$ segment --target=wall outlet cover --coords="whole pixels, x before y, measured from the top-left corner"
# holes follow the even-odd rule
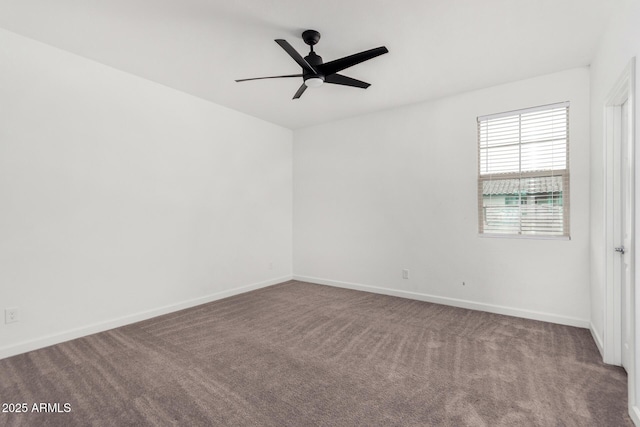
[[[19,310],[16,308],[6,308],[5,311],[5,322],[6,324],[18,322],[19,320]]]

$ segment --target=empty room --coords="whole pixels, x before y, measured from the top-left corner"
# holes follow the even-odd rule
[[[640,280],[635,224],[640,224],[640,149],[636,149],[640,32],[639,0],[403,0],[399,1],[215,0],[0,0],[0,426],[220,425],[237,426],[640,426],[640,327],[636,327],[640,301],[634,287]]]

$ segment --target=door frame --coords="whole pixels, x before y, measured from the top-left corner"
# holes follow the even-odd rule
[[[636,312],[638,312],[638,296],[635,292],[635,284],[639,282],[635,266],[640,264],[640,257],[636,250],[636,231],[635,224],[639,223],[637,217],[640,212],[636,207],[636,200],[640,200],[638,193],[640,186],[637,181],[636,166],[639,162],[639,154],[635,147],[635,56],[625,68],[621,76],[613,87],[605,102],[603,127],[604,132],[605,222],[604,250],[605,264],[604,327],[603,362],[620,366],[622,354],[621,317],[622,311],[621,290],[616,282],[616,268],[620,266],[619,255],[614,251],[614,247],[619,244],[614,217],[616,205],[619,201],[615,191],[615,174],[619,172],[620,137],[622,131],[627,131],[633,161],[631,163],[631,207],[632,247],[627,249],[631,252],[632,283],[630,285],[630,320],[631,330],[629,334],[631,338],[629,360],[627,368],[628,380],[628,400],[630,416],[638,418],[637,388],[640,384],[636,367],[640,366],[636,349],[639,338],[640,328],[635,327]],[[621,106],[626,100],[628,104],[628,130],[621,129]]]

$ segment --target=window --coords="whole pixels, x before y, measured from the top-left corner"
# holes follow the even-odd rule
[[[478,179],[479,231],[483,235],[554,236],[569,237],[569,102],[478,117],[479,174]]]

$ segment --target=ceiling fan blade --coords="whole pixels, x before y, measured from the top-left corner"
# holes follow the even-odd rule
[[[329,83],[348,86],[356,87],[366,89],[371,85],[365,82],[339,74],[332,74],[327,76],[326,75],[324,82]]]
[[[345,57],[325,63],[318,66],[320,72],[326,76],[333,74],[357,64],[389,52],[386,47],[382,46]]]
[[[284,39],[276,39],[275,41],[305,70],[310,72],[314,74],[317,74],[316,70]]]
[[[305,91],[307,87],[304,83],[303,83],[295,94],[293,98],[293,99],[297,99],[300,98]]]
[[[301,77],[304,75],[302,74],[294,74],[290,75],[282,75],[278,76],[260,77],[254,78],[240,79],[234,81],[239,82],[254,80],[267,79],[284,78],[297,77]]]

